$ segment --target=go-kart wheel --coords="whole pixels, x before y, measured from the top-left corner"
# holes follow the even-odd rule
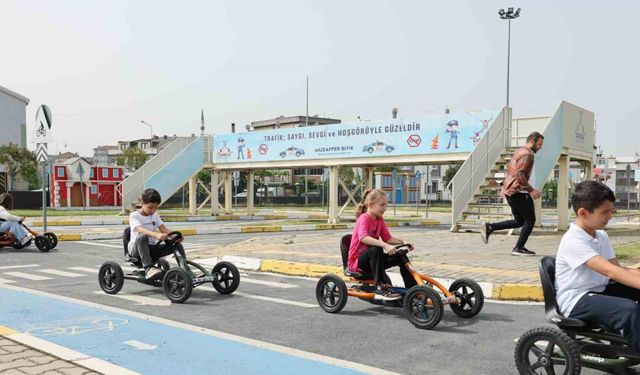
[[[515,349],[514,355],[517,369],[520,374],[524,374],[531,375],[540,373],[549,374],[554,374],[575,375],[580,374],[581,370],[580,349],[576,342],[563,332],[553,327],[538,327],[525,332],[518,340]]]
[[[470,318],[478,314],[482,310],[484,302],[484,295],[482,290],[478,283],[473,280],[465,278],[455,280],[451,285],[449,289],[460,301],[459,304],[453,303],[449,304],[453,312],[457,315],[464,318]]]
[[[35,244],[38,249],[42,252],[47,252],[52,248],[49,240],[46,236],[40,235],[35,238]]]
[[[183,303],[190,297],[193,288],[191,279],[187,272],[180,268],[174,267],[165,273],[163,280],[163,288],[168,299],[175,303]]]
[[[213,287],[221,294],[230,294],[234,292],[238,287],[240,283],[240,273],[235,265],[229,262],[220,262],[214,266],[211,272],[215,279],[212,283]]]
[[[418,285],[409,289],[404,299],[404,308],[409,321],[416,327],[422,329],[430,329],[436,326],[442,318],[444,308],[439,294],[430,287],[425,285]]]
[[[121,267],[118,263],[109,261],[104,263],[100,268],[98,278],[99,284],[101,288],[105,293],[110,294],[116,294],[122,289],[124,282],[124,275],[123,271]]]
[[[161,270],[164,272],[168,271],[171,267],[170,263],[166,260],[161,258],[161,259],[158,260],[158,264],[159,264]]]
[[[58,242],[58,238],[57,237],[54,233],[50,232],[47,232],[43,234],[49,239],[49,241],[51,244],[51,249],[53,249],[57,246]]]
[[[325,312],[332,313],[337,313],[341,311],[346,304],[348,297],[348,292],[346,284],[342,279],[335,275],[330,274],[322,277],[318,282],[316,288],[316,298],[319,305]]]
[[[27,247],[31,244],[31,240],[30,240],[25,244],[23,245],[17,238],[13,237],[11,244],[11,246],[15,249],[21,249],[25,247]]]

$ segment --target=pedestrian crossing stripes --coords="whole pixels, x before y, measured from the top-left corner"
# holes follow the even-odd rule
[[[30,274],[21,272],[5,272],[4,275],[7,275],[15,277],[34,281],[38,281],[51,280],[51,278],[50,277],[42,276],[34,274]]]
[[[52,269],[45,269],[43,270],[37,270],[35,271],[53,275],[55,275],[69,277],[83,277],[87,276],[86,274],[82,274]]]

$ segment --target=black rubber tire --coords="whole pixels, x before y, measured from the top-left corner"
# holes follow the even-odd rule
[[[322,277],[318,282],[316,288],[316,298],[319,305],[325,312],[332,313],[337,313],[341,311],[346,304],[348,297],[348,290],[344,281],[339,277],[333,274],[329,274]]]
[[[581,370],[580,350],[578,344],[566,334],[557,328],[549,327],[537,327],[526,332],[519,338],[515,348],[514,355],[517,371],[521,374],[533,375],[538,374],[540,370],[544,369],[543,373],[550,374],[576,375],[580,374]],[[542,348],[536,345],[537,341],[543,344]],[[553,371],[548,370],[552,367]]]
[[[240,281],[240,275],[239,271],[235,265],[229,262],[222,261],[214,266],[211,272],[215,279],[212,283],[213,287],[221,294],[231,294],[239,287]]]
[[[162,258],[158,260],[158,265],[159,265],[161,270],[164,272],[168,271],[171,267],[170,263],[166,260]]]
[[[181,268],[175,267],[165,273],[162,283],[163,284],[163,288],[168,299],[174,303],[183,303],[190,297],[193,288],[192,281],[188,273]]]
[[[459,316],[465,318],[470,318],[475,316],[482,310],[484,303],[484,294],[479,284],[472,279],[462,278],[454,281],[450,286],[449,291],[456,295],[461,300],[460,304],[452,303],[449,305],[454,313]]]
[[[46,236],[40,235],[36,237],[35,237],[34,241],[37,248],[42,252],[47,252],[52,248],[49,240]]]
[[[439,294],[431,287],[424,285],[418,285],[409,289],[404,298],[404,309],[407,315],[408,320],[417,328],[424,329],[433,329],[440,321],[444,311],[443,303]],[[429,305],[429,300],[432,303]]]
[[[368,148],[367,152],[371,154],[372,152],[373,154],[374,149],[370,147],[371,148]]]
[[[110,261],[102,264],[99,270],[98,278],[99,284],[101,288],[105,293],[110,294],[116,294],[122,289],[124,282],[124,274],[122,269],[120,265],[115,262]]]
[[[296,157],[300,157],[301,155],[302,154],[298,151],[296,151],[295,154]]]
[[[11,246],[15,249],[21,249],[25,247],[27,247],[31,244],[31,240],[30,240],[24,245],[22,245],[20,241],[16,240],[18,239],[14,237]]]
[[[48,238],[51,244],[51,249],[57,248],[56,247],[58,243],[58,239],[56,235],[54,233],[50,232],[47,232],[43,234]]]

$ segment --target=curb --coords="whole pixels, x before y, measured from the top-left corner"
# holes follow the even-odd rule
[[[0,326],[0,336],[20,344],[37,350],[66,362],[98,373],[107,374],[140,375],[139,373],[127,369],[97,358],[90,356],[42,339],[25,333],[20,333],[8,327]]]
[[[314,231],[344,229],[353,229],[354,223],[340,223],[338,224],[313,224],[291,225],[266,225],[233,227],[211,228],[174,228],[179,231],[185,236],[242,233],[284,232],[293,231]],[[105,240],[110,239],[118,239],[122,238],[121,233],[117,232],[99,233],[62,233],[57,235],[59,241]],[[416,226],[420,227],[441,225],[440,221],[430,220],[423,220],[416,222],[396,222],[388,223],[388,227]]]
[[[253,258],[249,257],[226,256],[221,257],[201,258],[195,260],[205,265],[212,266],[221,261],[227,261],[233,263],[240,269],[244,270],[277,273],[286,275],[319,278],[326,274],[330,273],[334,274],[346,281],[350,279],[343,275],[343,267],[309,263],[293,262],[278,260]],[[544,300],[541,286],[533,284],[504,284],[485,282],[478,282],[486,296],[490,296],[491,300],[514,301],[534,301],[539,302]],[[399,273],[390,272],[389,275],[395,285],[402,285],[402,279]],[[443,285],[448,288],[455,279],[439,278],[433,278]]]

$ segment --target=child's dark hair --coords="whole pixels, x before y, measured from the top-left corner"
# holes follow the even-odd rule
[[[612,190],[604,184],[594,181],[583,181],[576,185],[575,190],[571,198],[572,205],[575,213],[577,213],[580,208],[584,208],[591,213],[605,201],[615,202],[616,198]]]
[[[144,191],[141,198],[143,204],[151,203],[155,203],[160,204],[161,202],[161,198],[160,194],[157,190],[150,188]]]
[[[8,193],[4,193],[0,194],[0,206],[1,206],[8,210],[12,210],[13,208],[13,201],[12,196]]]

